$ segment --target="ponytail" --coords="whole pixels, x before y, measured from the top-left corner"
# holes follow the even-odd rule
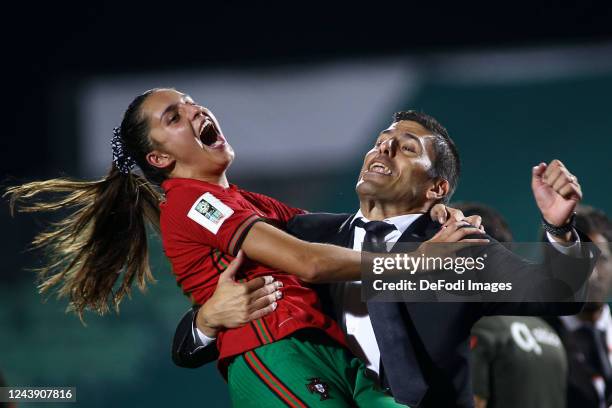
[[[90,309],[102,315],[109,311],[109,303],[117,312],[123,296],[128,295],[135,279],[140,290],[144,292],[147,282],[154,281],[148,261],[147,226],[159,232],[159,203],[161,196],[152,185],[139,175],[121,173],[114,165],[108,175],[99,181],[85,182],[59,178],[45,181],[36,181],[7,189],[5,196],[9,197],[11,211],[28,212],[54,211],[64,209],[71,213],[62,220],[52,224],[50,229],[37,235],[33,242],[33,247],[45,249],[48,259],[46,265],[37,269],[40,281],[39,290],[43,295],[56,287],[58,298],[69,298],[68,311],[73,311],[83,320],[83,310]],[[40,196],[50,195],[47,201],[40,201]],[[117,290],[112,291],[118,279],[121,283]]]
[[[148,136],[147,121],[140,112],[140,107],[148,95],[156,90],[150,90],[135,98],[126,110],[120,129],[115,131],[113,142],[114,161],[108,176],[96,181],[78,181],[62,178],[32,182],[8,188],[4,195],[9,197],[11,212],[38,212],[64,210],[68,211],[68,215],[60,221],[52,224],[48,230],[38,234],[32,242],[34,248],[40,248],[46,252],[47,263],[37,270],[40,282],[38,287],[41,294],[45,294],[55,289],[59,298],[67,298],[69,302],[67,311],[75,312],[83,321],[83,312],[88,309],[102,315],[108,312],[111,305],[118,312],[122,299],[131,293],[131,287],[135,280],[141,291],[145,290],[147,282],[154,282],[148,259],[147,230],[152,228],[159,233],[159,203],[162,197],[156,186],[149,181],[159,184],[165,177],[165,172],[148,165],[144,156],[154,147]],[[131,171],[132,164],[138,164],[145,177]],[[118,142],[125,151],[118,150]],[[121,283],[115,288],[118,279]]]

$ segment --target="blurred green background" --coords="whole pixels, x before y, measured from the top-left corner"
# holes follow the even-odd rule
[[[143,295],[135,291],[133,299],[124,301],[120,314],[101,317],[90,314],[86,316],[87,327],[83,327],[76,317],[64,313],[65,303],[51,298],[44,304],[36,291],[33,274],[22,269],[40,264],[39,253],[21,253],[23,246],[44,223],[26,216],[10,219],[4,206],[1,218],[3,225],[21,226],[14,236],[4,237],[6,267],[12,269],[0,286],[0,368],[9,384],[27,386],[76,386],[78,403],[66,406],[106,407],[111,406],[166,406],[184,404],[219,407],[229,405],[225,384],[213,365],[193,370],[176,368],[170,360],[170,346],[175,325],[189,304],[176,284],[157,238],[151,239],[153,271],[158,281]],[[612,119],[610,99],[612,92],[612,71],[549,78],[543,77],[518,81],[458,81],[433,75],[421,75],[417,92],[411,90],[385,107],[386,112],[356,139],[365,154],[379,131],[387,127],[393,112],[410,108],[424,111],[438,118],[447,128],[459,147],[463,164],[462,176],[454,200],[481,201],[499,210],[508,220],[518,241],[538,240],[539,215],[530,192],[531,166],[558,158],[579,178],[584,192],[584,202],[612,214],[612,196],[609,176],[612,170]],[[352,212],[357,209],[357,200],[353,190],[362,155],[341,168],[324,172],[309,169],[303,172],[256,177],[243,174],[231,180],[245,188],[265,193],[310,211]],[[61,404],[28,404],[27,406],[57,406]]]

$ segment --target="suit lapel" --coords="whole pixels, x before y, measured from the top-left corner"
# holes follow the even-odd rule
[[[354,234],[354,230],[351,226],[351,222],[353,219],[355,214],[353,214],[345,220],[340,226],[337,231],[329,241],[331,244],[344,247],[351,248],[353,247],[352,242]]]
[[[431,221],[428,214],[423,214],[408,227],[400,237],[397,242],[422,242],[432,237],[436,232],[440,225],[436,222]]]
[[[463,307],[458,304],[431,302],[405,302],[401,304],[408,312],[419,337],[423,339],[431,339],[436,337],[440,327],[431,324],[432,321],[447,321],[449,316],[453,316]],[[399,242],[423,242],[434,236],[442,226],[438,223],[430,220],[429,215],[424,215],[412,224],[405,232],[399,240]],[[426,341],[423,346],[431,356],[438,356],[446,350],[439,350],[439,343],[436,342]]]
[[[414,303],[368,302],[368,308],[375,335],[381,351],[382,363],[388,381],[395,397],[412,405],[418,405],[428,389],[416,355],[415,341],[421,343],[420,339],[410,336],[409,332],[416,332],[410,326],[414,325],[413,320],[420,320],[422,312],[418,307],[413,308]],[[432,222],[428,214],[424,214],[412,223],[409,227],[400,237],[397,242],[406,243],[420,243],[432,237],[440,225]],[[394,247],[392,251],[406,249],[404,244],[403,248]],[[422,346],[416,349],[422,350]]]

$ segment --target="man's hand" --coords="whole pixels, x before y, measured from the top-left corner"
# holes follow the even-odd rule
[[[277,305],[276,301],[283,296],[278,288],[282,287],[282,282],[276,281],[271,276],[259,277],[244,283],[237,283],[234,278],[244,259],[244,253],[240,250],[237,256],[220,276],[213,296],[206,302],[202,306],[197,313],[196,324],[199,330],[210,337],[215,337],[222,328],[235,328],[266,315],[276,309]]]
[[[567,224],[577,205],[582,200],[582,191],[577,179],[559,160],[554,160],[549,164],[541,163],[533,168],[532,173],[532,189],[536,203],[541,212],[544,219],[550,224],[557,226],[561,226]]]
[[[485,238],[485,232],[481,225],[478,229],[466,221],[457,221],[453,216],[444,223],[439,231],[430,239],[422,243],[417,249],[416,254],[423,254],[428,257],[437,258],[454,257],[457,251],[466,247],[476,245],[490,243],[489,239]],[[465,238],[470,235],[482,236],[482,238]],[[439,245],[445,243],[456,243],[453,245]],[[428,272],[425,267],[418,272]]]
[[[443,225],[448,225],[446,221],[464,221],[468,223],[472,226],[479,229],[484,233],[484,226],[482,226],[482,218],[478,215],[473,215],[466,218],[461,210],[450,207],[443,204],[435,204],[430,211],[430,216],[433,221],[436,221]]]
[[[424,243],[452,243],[456,242],[473,243],[486,243],[490,241],[485,238],[465,238],[466,236],[474,234],[479,235],[483,235],[484,231],[482,227],[478,228],[472,225],[465,219],[462,221],[457,221],[453,218],[450,218],[432,238]]]

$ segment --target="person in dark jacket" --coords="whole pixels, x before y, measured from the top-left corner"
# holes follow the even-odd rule
[[[576,212],[576,224],[592,241],[599,248],[601,252],[589,281],[589,292],[588,301],[581,312],[572,316],[552,317],[546,319],[555,328],[565,347],[567,354],[569,374],[567,388],[567,407],[595,408],[612,406],[612,315],[607,300],[612,289],[612,259],[610,242],[612,241],[612,221],[604,212],[593,207],[580,205]]]

